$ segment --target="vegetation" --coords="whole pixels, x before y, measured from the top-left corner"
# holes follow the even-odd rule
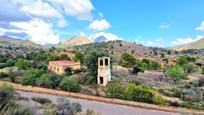
[[[46,104],[52,103],[52,101],[46,98],[37,97],[33,97],[32,100],[37,102],[43,105]]]
[[[127,87],[123,86],[124,85],[119,85],[116,83],[111,83],[113,84],[109,84],[106,90],[106,93],[108,97],[112,98],[116,98],[129,100],[133,101],[142,102],[158,104],[160,104],[162,105],[166,103],[165,101],[157,91],[145,85],[138,85],[131,83],[129,83]]]
[[[54,73],[45,73],[43,74],[42,74],[40,78],[38,78],[36,82],[37,86],[48,88],[56,89],[59,85],[62,79],[62,76],[60,76]]]
[[[57,109],[58,107],[57,115],[75,115],[77,113],[82,111],[82,106],[78,103],[71,103],[67,100],[63,98],[59,98],[57,101]]]
[[[108,85],[106,89],[106,96],[110,98],[114,98],[123,99],[126,97],[124,97],[125,93],[125,87],[124,87],[119,83],[112,83],[108,84]]]
[[[98,58],[104,56],[108,56],[107,53],[102,50],[92,50],[88,52],[85,57],[84,62],[84,63],[88,69],[88,74],[86,78],[86,82],[87,84],[91,84],[96,83],[97,80],[96,79],[97,74],[98,62]]]
[[[185,78],[186,76],[186,74],[182,67],[181,67],[177,65],[173,66],[171,66],[167,68],[166,69],[167,76],[168,76],[174,79],[174,80],[181,79]]]
[[[31,68],[32,69],[29,69],[25,75],[26,76],[23,76],[21,83],[24,85],[30,85],[35,86],[36,84],[36,80],[41,77],[42,74],[45,73],[44,70],[40,70]]]
[[[29,62],[27,60],[23,59],[19,59],[16,63],[16,68],[17,66],[19,70],[26,70],[30,68],[31,66]]]
[[[26,107],[20,106],[14,103],[15,99],[14,92],[13,88],[8,86],[4,86],[6,87],[0,87],[0,114],[3,115],[34,115],[34,113],[31,109]]]
[[[121,66],[129,68],[133,67],[137,62],[137,61],[133,55],[127,53],[124,53],[121,55],[121,59],[119,63]]]
[[[65,91],[72,92],[79,92],[81,89],[79,84],[78,81],[71,77],[64,77],[64,78],[60,84],[59,88],[60,86],[60,90],[61,89]]]

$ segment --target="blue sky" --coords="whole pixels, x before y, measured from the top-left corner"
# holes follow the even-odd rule
[[[116,0],[45,0],[2,0],[0,9],[0,36],[7,36],[22,39],[30,39],[30,40],[40,44],[57,44],[62,40],[77,35],[86,36],[93,40],[100,36],[104,36],[109,40],[122,39],[128,41],[136,42],[148,46],[170,47],[189,43],[204,37],[204,0]]]

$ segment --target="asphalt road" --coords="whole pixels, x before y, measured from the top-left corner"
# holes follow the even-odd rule
[[[82,105],[83,109],[84,110],[88,109],[92,109],[98,112],[102,115],[180,115],[177,113],[172,113],[160,111],[153,110],[149,110],[138,108],[131,107],[127,106],[111,104],[100,102],[84,100],[85,99],[79,99],[67,97],[64,97],[67,99],[72,102],[78,102]],[[30,98],[35,97],[40,97],[47,98],[51,100],[55,103],[57,102],[57,100],[60,96],[53,95],[47,94],[34,93],[30,92],[16,91],[19,93],[23,96],[26,97]]]

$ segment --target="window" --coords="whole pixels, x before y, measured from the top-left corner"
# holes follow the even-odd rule
[[[103,64],[103,60],[100,60],[100,66],[104,65]]]
[[[100,77],[100,84],[103,84],[103,77]]]
[[[54,67],[54,70],[56,70],[56,67]]]
[[[57,68],[58,73],[59,72],[59,68]]]
[[[108,66],[108,59],[105,59],[105,65]]]

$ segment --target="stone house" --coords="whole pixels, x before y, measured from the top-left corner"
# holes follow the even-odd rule
[[[75,62],[64,60],[60,60],[58,61],[50,61],[48,66],[48,70],[55,73],[62,75],[62,74],[66,74],[68,69],[70,69],[72,71],[76,70],[80,70],[81,67],[80,62]]]

